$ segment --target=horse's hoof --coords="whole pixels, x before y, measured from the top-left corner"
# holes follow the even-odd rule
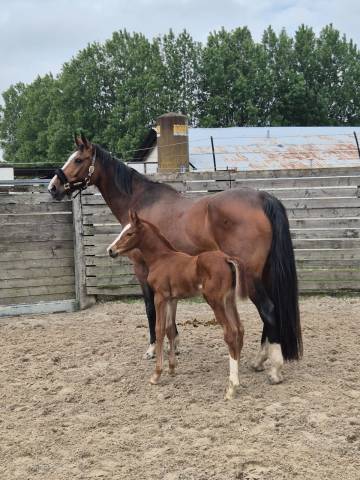
[[[169,375],[171,376],[175,376],[176,372],[175,373],[175,368],[169,368]]]
[[[267,376],[268,380],[271,385],[274,385],[282,383],[284,379],[282,373],[278,372],[269,372]]]
[[[151,377],[149,382],[153,385],[157,385],[158,384],[160,379],[160,375],[156,373],[154,373]]]
[[[156,344],[154,343],[152,344],[150,344],[148,348],[143,357],[143,358],[148,360],[151,359],[155,358],[155,356]]]
[[[260,362],[255,360],[250,363],[250,365],[251,369],[256,372],[260,372],[265,370],[264,363],[265,362]]]
[[[239,386],[240,385],[235,385],[231,382],[230,382],[224,398],[226,400],[231,400],[235,398],[236,398],[238,392]]]

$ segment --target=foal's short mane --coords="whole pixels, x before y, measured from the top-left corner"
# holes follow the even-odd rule
[[[178,252],[168,240],[160,231],[156,226],[149,222],[143,219],[140,219],[141,223],[148,225],[155,235],[160,238],[163,243],[170,249],[175,252]]]
[[[156,187],[158,188],[170,190],[176,192],[176,190],[169,186],[156,181],[151,180],[134,169],[126,165],[124,162],[112,155],[98,144],[93,144],[96,150],[97,159],[99,160],[106,171],[110,171],[111,167],[115,170],[111,174],[114,178],[116,186],[121,192],[132,195],[133,191],[133,181],[136,180],[146,184],[147,189]]]

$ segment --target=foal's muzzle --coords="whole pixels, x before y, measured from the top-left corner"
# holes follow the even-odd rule
[[[115,258],[119,255],[118,254],[114,249],[109,247],[108,250],[108,254],[109,252],[110,257]]]

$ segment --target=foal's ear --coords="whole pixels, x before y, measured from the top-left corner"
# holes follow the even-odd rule
[[[130,209],[129,212],[129,217],[131,221],[135,226],[139,224],[140,223],[139,218],[135,210]]]

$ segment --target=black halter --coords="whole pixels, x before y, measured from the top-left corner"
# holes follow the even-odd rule
[[[80,192],[84,190],[88,187],[90,183],[91,177],[95,169],[96,149],[95,150],[92,158],[92,162],[89,168],[87,176],[82,180],[75,182],[70,182],[67,178],[64,172],[61,168],[57,168],[54,173],[57,175],[60,181],[64,188],[65,192],[70,194],[77,190]]]

